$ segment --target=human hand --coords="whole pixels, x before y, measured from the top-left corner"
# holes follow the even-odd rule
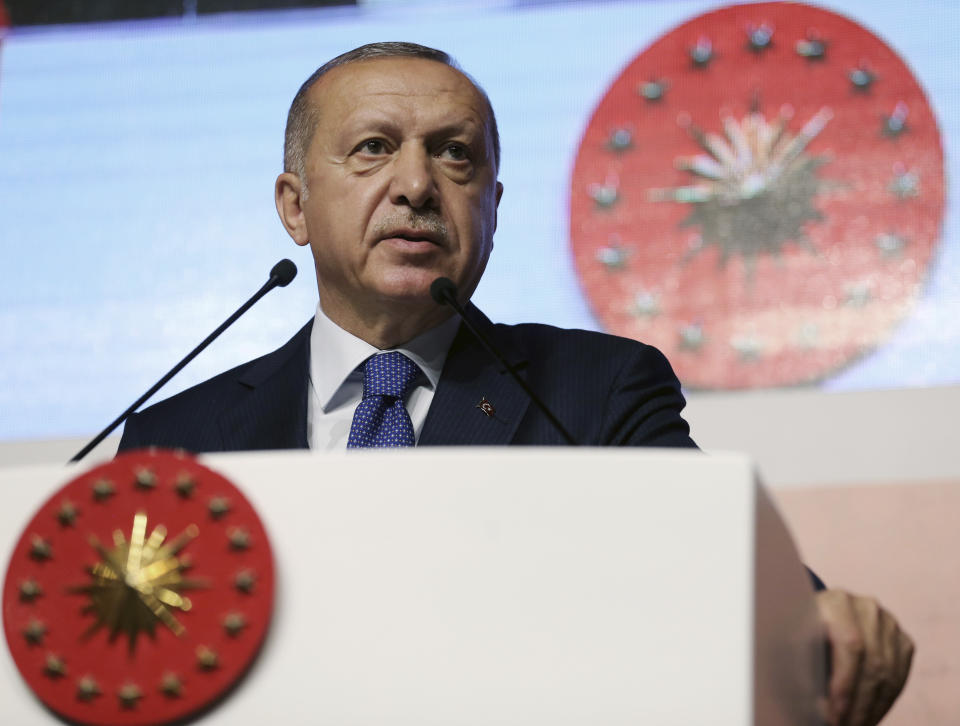
[[[913,641],[900,628],[895,618],[874,599],[837,590],[825,590],[815,595],[821,618],[825,625],[831,656],[831,672],[824,712],[825,719],[830,726],[874,726],[886,714],[901,691],[906,681],[914,651]]]

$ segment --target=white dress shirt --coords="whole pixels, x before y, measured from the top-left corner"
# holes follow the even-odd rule
[[[346,448],[354,412],[362,397],[362,371],[357,368],[369,357],[382,351],[339,327],[325,315],[318,304],[310,338],[310,387],[307,416],[307,439],[312,450],[334,450]],[[418,441],[448,352],[459,326],[459,318],[453,316],[445,322],[399,347],[389,349],[401,352],[417,364],[424,373],[405,401]]]

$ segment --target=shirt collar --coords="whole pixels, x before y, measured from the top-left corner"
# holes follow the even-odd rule
[[[341,328],[326,316],[318,303],[310,340],[310,378],[318,401],[325,412],[337,406],[337,394],[342,386],[349,381],[358,367],[370,356],[383,351]],[[402,345],[389,349],[401,352],[415,362],[425,374],[431,388],[435,390],[448,352],[459,326],[459,318],[453,316],[442,323]]]

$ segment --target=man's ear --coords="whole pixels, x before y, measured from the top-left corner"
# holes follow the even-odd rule
[[[494,231],[496,230],[498,218],[497,215],[497,211],[503,194],[504,188],[502,182],[496,181],[496,203],[494,223]]]
[[[285,229],[297,245],[303,246],[309,244],[309,236],[306,225],[306,220],[302,206],[303,199],[302,190],[302,183],[299,176],[290,172],[284,172],[278,176],[275,185],[275,202],[278,214]]]

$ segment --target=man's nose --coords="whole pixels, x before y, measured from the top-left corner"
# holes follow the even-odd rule
[[[391,200],[394,204],[418,209],[435,208],[437,204],[437,190],[433,174],[434,170],[430,153],[424,147],[410,146],[401,148],[394,162],[394,173],[391,181],[390,194]]]

